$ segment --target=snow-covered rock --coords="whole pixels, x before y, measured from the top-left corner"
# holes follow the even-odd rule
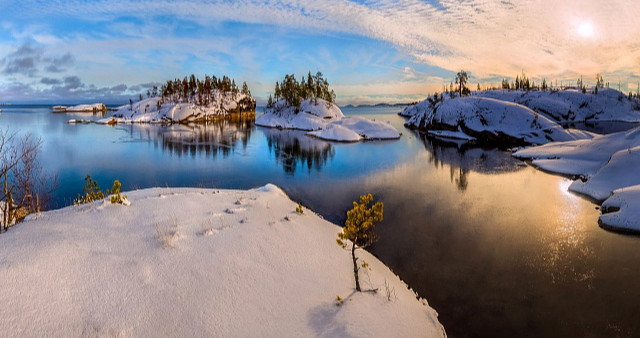
[[[613,191],[613,195],[602,203],[603,214],[599,218],[599,224],[604,228],[617,231],[640,232],[640,185],[636,185],[618,189]]]
[[[107,107],[102,103],[96,103],[94,104],[83,104],[69,107],[63,106],[56,106],[52,107],[52,110],[58,112],[107,112]]]
[[[167,102],[160,104],[161,98],[157,97],[148,98],[132,104],[123,106],[110,117],[98,120],[97,123],[105,124],[122,123],[183,123],[208,121],[232,113],[245,111],[243,107],[248,106],[247,101],[254,102],[252,98],[240,93],[234,97],[231,93],[222,93],[216,90],[213,95],[212,102],[209,106],[197,105],[193,103],[175,103]]]
[[[337,141],[344,142],[356,142],[360,141],[364,138],[355,131],[336,123],[327,125],[324,129],[309,132],[306,134],[317,137],[321,139]]]
[[[258,117],[255,122],[257,126],[285,129],[293,129],[309,131],[308,135],[310,135],[327,140],[349,142],[371,139],[398,139],[401,135],[394,127],[387,123],[369,120],[361,117],[345,117],[338,106],[318,98],[316,101],[306,100],[301,103],[299,108],[288,106],[284,100],[277,101],[274,108],[267,109],[264,114]]]
[[[445,333],[434,311],[381,262],[366,251],[358,250],[358,257],[369,264],[366,278],[361,278],[364,288],[379,288],[378,293],[354,292],[353,269],[350,253],[334,243],[340,229],[305,208],[304,214],[295,213],[296,205],[277,186],[267,185],[251,191],[180,188],[158,188],[127,192],[131,206],[115,205],[102,201],[43,213],[20,224],[0,236],[0,278],[4,290],[0,294],[0,326],[6,336],[181,336],[248,337],[263,336],[444,337]],[[385,295],[385,282],[390,286],[391,300]],[[344,301],[336,305],[338,295]]]
[[[514,156],[523,159],[532,159],[532,164],[545,170],[562,174],[577,176],[581,179],[575,181],[569,186],[569,190],[586,195],[598,201],[607,199],[609,205],[622,204],[629,209],[640,210],[640,199],[636,198],[634,193],[618,193],[619,189],[640,184],[640,176],[636,170],[640,167],[640,127],[628,131],[595,137],[591,140],[552,143],[536,147],[524,149],[514,153]],[[601,217],[601,224],[608,224],[611,228],[618,225],[637,222],[627,218],[634,213],[626,212]],[[603,203],[603,212],[606,208]]]
[[[521,104],[558,122],[570,122],[589,121],[593,122],[602,121],[616,121],[635,122],[640,121],[640,102],[628,99],[627,95],[613,89],[599,88],[598,94],[594,94],[593,88],[584,93],[575,89],[570,89],[555,91],[492,90],[473,92],[474,96],[491,98]]]
[[[614,154],[622,150],[628,150],[635,147],[640,146],[640,127],[628,131],[599,136],[589,140],[580,140],[565,142],[557,142],[535,147],[527,148],[514,153],[515,157],[523,159],[531,159],[534,165],[545,170],[562,174],[579,176],[586,179],[592,176],[609,161]]]
[[[433,104],[427,100],[406,108],[402,114],[409,117],[407,124],[409,127],[434,132],[438,131],[444,136],[454,136],[460,139],[475,139],[479,143],[503,146],[509,146],[531,144],[542,144],[552,141],[563,141],[592,138],[594,134],[587,132],[562,128],[559,124],[541,115],[522,105],[489,98],[471,97],[464,97],[460,98],[450,99]]]

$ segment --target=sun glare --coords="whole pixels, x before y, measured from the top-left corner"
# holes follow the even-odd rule
[[[595,37],[595,29],[594,25],[590,22],[582,22],[577,25],[576,30],[577,34],[581,37],[586,38],[591,38]]]

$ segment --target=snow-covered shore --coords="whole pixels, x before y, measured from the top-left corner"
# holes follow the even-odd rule
[[[295,213],[296,205],[277,186],[267,186],[250,191],[182,188],[158,188],[127,192],[131,206],[113,205],[102,201],[46,212],[15,227],[0,236],[0,278],[4,284],[0,296],[0,325],[3,335],[14,336],[317,336],[405,337],[412,336],[440,337],[445,335],[434,311],[375,257],[364,251],[357,253],[371,267],[361,272],[365,287],[379,288],[377,293],[353,293],[353,270],[350,253],[337,245],[335,240],[340,229],[306,209],[302,215]],[[385,281],[392,292],[389,301],[386,294]],[[336,295],[345,300],[336,307]]]
[[[83,104],[69,107],[65,106],[55,106],[51,109],[55,112],[94,112],[92,113],[99,112],[107,112],[107,106],[102,103],[97,103],[93,104]]]
[[[524,106],[513,103],[489,98],[475,97],[461,97],[463,98],[446,99],[437,103],[426,100],[404,109],[401,115],[408,117],[407,126],[413,128],[427,131],[434,136],[472,141],[483,144],[490,144],[502,147],[536,144],[542,144],[554,141],[563,141],[592,138],[594,134],[588,132],[571,129],[565,129],[557,123],[539,114]]]
[[[133,123],[183,123],[208,121],[232,113],[236,113],[245,112],[249,106],[255,107],[255,100],[240,93],[234,96],[230,93],[223,93],[215,91],[213,97],[213,102],[207,106],[197,105],[194,103],[179,103],[169,102],[161,103],[161,97],[156,97],[148,98],[131,104],[120,107],[112,116],[96,121],[97,123],[102,124]]]
[[[285,129],[294,129],[308,131],[308,135],[331,141],[354,142],[375,139],[397,139],[402,135],[392,126],[388,123],[366,119],[361,117],[345,117],[338,106],[321,99],[316,99],[316,103],[307,99],[301,103],[298,110],[294,107],[287,106],[284,100],[276,102],[275,107],[267,109],[264,114],[258,117],[255,122],[257,126]]]
[[[558,142],[530,148],[524,149],[514,153],[515,157],[523,159],[531,159],[533,165],[548,171],[568,175],[574,175],[580,177],[570,185],[569,190],[588,196],[599,202],[604,201],[602,205],[604,214],[600,218],[600,224],[604,227],[616,230],[640,232],[640,220],[637,216],[640,209],[640,195],[638,189],[640,178],[636,170],[640,167],[640,126],[628,131],[595,137],[590,140],[581,140],[566,142]]]

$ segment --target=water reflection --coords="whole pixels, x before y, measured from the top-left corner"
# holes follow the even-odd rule
[[[499,174],[513,172],[521,170],[527,166],[523,162],[513,158],[509,153],[494,149],[485,149],[475,146],[463,141],[438,139],[423,133],[414,132],[417,138],[421,140],[430,155],[429,162],[439,169],[448,165],[450,172],[450,181],[456,185],[459,190],[463,191],[467,189],[469,184],[469,174],[471,171],[484,174]]]
[[[546,246],[546,250],[541,250],[538,257],[533,257],[529,263],[531,267],[536,268],[549,275],[553,283],[574,283],[592,290],[596,271],[591,262],[594,258],[595,251],[587,242],[587,234],[582,228],[582,224],[576,220],[576,215],[585,214],[585,203],[580,197],[567,191],[572,181],[568,179],[564,179],[558,183],[559,196],[564,207],[555,211],[554,219],[557,225],[546,232],[541,232],[538,240],[542,246]]]
[[[226,158],[239,147],[246,149],[255,127],[253,127],[251,119],[235,119],[231,120],[222,120],[204,124],[178,124],[170,125],[140,124],[118,125],[114,127],[126,131],[129,138],[123,141],[128,142],[141,140],[154,143],[155,148],[159,147],[162,151],[178,157],[187,156],[195,157],[202,156],[209,158],[215,158],[219,154]]]
[[[261,128],[267,139],[269,151],[274,153],[276,160],[280,163],[287,174],[294,174],[299,165],[306,168],[310,171],[313,167],[316,171],[320,171],[330,158],[333,158],[335,153],[333,146],[328,142],[307,136],[304,131],[292,130],[282,130],[270,128]]]

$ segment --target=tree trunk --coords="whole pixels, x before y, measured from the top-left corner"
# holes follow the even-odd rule
[[[357,292],[361,292],[361,288],[360,287],[358,271],[359,269],[357,265],[357,259],[355,255],[355,242],[353,242],[352,245],[352,251],[351,249],[353,263],[354,269],[354,273],[356,289]]]

